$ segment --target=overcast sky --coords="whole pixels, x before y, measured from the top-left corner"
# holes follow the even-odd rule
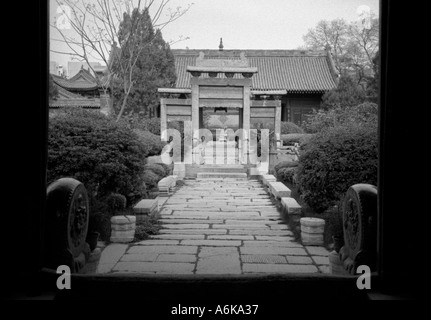
[[[302,37],[309,29],[314,27],[321,20],[330,20],[342,17],[348,21],[356,21],[358,17],[357,11],[360,6],[368,6],[372,12],[378,15],[379,11],[379,0],[373,0],[191,0],[171,0],[171,8],[184,7],[188,4],[193,3],[189,11],[181,18],[163,29],[162,33],[165,41],[176,41],[181,35],[190,39],[172,44],[170,48],[211,49],[217,49],[222,36],[225,49],[295,49],[303,45]],[[69,56],[51,53],[50,60],[58,62],[67,68],[67,61],[71,61]],[[51,49],[58,51],[66,51],[67,47],[59,41],[51,41]],[[51,6],[50,13],[51,17],[55,16],[57,6],[56,1],[51,0]],[[60,36],[51,30],[51,39],[60,39]]]

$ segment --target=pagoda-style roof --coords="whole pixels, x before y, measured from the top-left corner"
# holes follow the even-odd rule
[[[49,108],[75,107],[88,108],[93,108],[100,109],[100,98],[88,98],[81,95],[69,91],[61,87],[54,82],[54,86],[57,88],[58,94],[57,98],[49,101]]]
[[[88,70],[81,68],[79,72],[70,79],[66,79],[56,75],[52,75],[54,83],[63,88],[67,90],[76,91],[90,91],[97,90],[99,87],[95,78]]]
[[[247,58],[250,67],[258,72],[252,77],[252,91],[259,92],[316,93],[322,93],[336,87],[337,83],[337,75],[329,52],[325,51],[297,50],[187,50],[171,49],[175,59],[175,65],[177,77],[175,89],[188,89],[191,87],[190,82],[191,76],[190,71],[193,71],[199,63],[199,58],[204,54],[205,59],[215,59],[231,60]],[[216,77],[223,78],[227,76],[223,73],[218,73]],[[233,78],[244,78],[240,73],[236,73]],[[201,77],[209,77],[208,73],[202,73]]]

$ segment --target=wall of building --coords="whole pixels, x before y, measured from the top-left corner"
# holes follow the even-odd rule
[[[282,97],[282,121],[288,121],[293,122],[300,125],[304,122],[308,114],[312,112],[313,108],[317,110],[320,106],[321,100],[323,94],[289,94]]]

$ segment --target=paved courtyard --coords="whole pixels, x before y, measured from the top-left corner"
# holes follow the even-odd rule
[[[161,274],[225,274],[278,273],[328,273],[328,252],[324,247],[304,246],[294,240],[293,235],[289,228],[280,218],[280,214],[261,183],[256,180],[221,179],[186,180],[184,185],[162,205],[160,212],[163,226],[159,234],[148,240],[130,244],[110,244],[103,250],[96,273],[122,273],[127,272]]]

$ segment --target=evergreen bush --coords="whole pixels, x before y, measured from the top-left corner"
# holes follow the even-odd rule
[[[304,133],[304,131],[301,127],[296,124],[292,122],[289,122],[281,121],[281,134],[285,134],[300,133],[300,134]]]
[[[377,185],[378,151],[378,137],[376,129],[373,125],[349,125],[330,127],[315,135],[305,146],[300,156],[297,176],[299,187],[305,202],[314,210],[319,213],[334,205],[340,200],[351,185],[358,183],[368,183]]]

